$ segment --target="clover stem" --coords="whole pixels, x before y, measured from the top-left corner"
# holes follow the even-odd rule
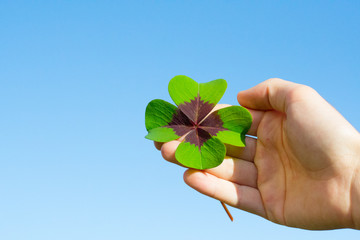
[[[233,220],[233,218],[227,207],[224,203],[220,201],[221,203],[221,204],[229,217],[232,222]]]

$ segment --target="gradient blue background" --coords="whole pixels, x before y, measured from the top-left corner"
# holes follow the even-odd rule
[[[251,87],[271,77],[277,77],[312,86],[347,118],[359,131],[360,51],[360,1],[0,1],[0,239],[68,240],[88,239],[346,239],[359,239],[360,232],[352,230],[320,231],[307,231],[280,226],[253,215],[231,208],[236,222],[230,223],[219,202],[201,195],[184,184],[182,178],[183,169],[164,161],[154,148],[152,142],[145,140],[144,111],[147,103],[155,97],[171,101],[167,91],[167,83],[174,75],[185,74],[200,82],[223,78],[229,82],[222,103],[237,104],[236,93]]]

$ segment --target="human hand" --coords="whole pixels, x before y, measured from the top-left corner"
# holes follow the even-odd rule
[[[345,119],[312,88],[278,79],[270,79],[248,90],[238,93],[238,102],[250,111],[253,117],[253,123],[248,134],[258,138],[246,137],[246,148],[239,148],[232,146],[227,146],[227,156],[221,165],[215,168],[201,171],[189,169],[184,173],[184,179],[187,184],[198,191],[232,206],[261,216],[276,223],[294,227],[309,229],[360,228],[360,166],[360,135]],[[162,144],[155,143],[156,148],[161,149],[164,158],[171,162],[179,164],[175,158],[175,150],[181,141],[177,140]]]

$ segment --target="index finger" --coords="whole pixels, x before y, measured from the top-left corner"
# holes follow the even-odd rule
[[[286,112],[286,108],[291,96],[291,93],[298,87],[303,85],[298,84],[280,79],[276,78],[272,78],[274,79],[269,79],[247,90],[238,93],[238,101],[242,106],[253,109],[260,110],[275,110],[283,112]]]

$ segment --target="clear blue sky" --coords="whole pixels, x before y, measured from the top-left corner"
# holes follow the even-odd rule
[[[145,139],[144,114],[146,103],[157,97],[170,101],[167,90],[168,81],[175,75],[185,74],[200,82],[221,78],[228,80],[228,89],[221,102],[236,104],[236,93],[255,85],[271,77],[278,77],[312,86],[332,104],[359,130],[360,126],[359,96],[360,86],[360,1],[0,1],[0,239],[16,240],[146,239],[360,239],[359,231],[344,230],[312,232],[279,226],[256,216],[231,208],[236,222],[231,223],[218,202],[201,195],[184,184],[182,178],[183,169],[165,162],[149,141]]]

